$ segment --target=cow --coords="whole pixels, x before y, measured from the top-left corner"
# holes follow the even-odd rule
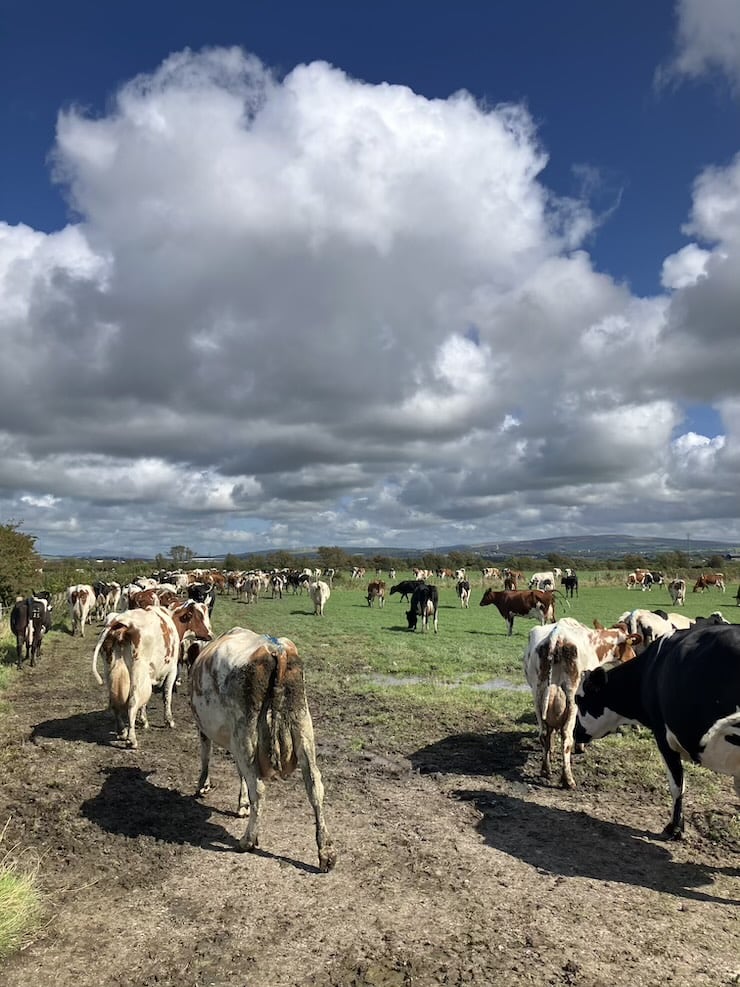
[[[314,607],[314,615],[324,616],[324,608],[330,597],[331,593],[328,584],[320,580],[309,583],[309,591]]]
[[[637,609],[623,613],[617,623],[625,625],[631,634],[639,634],[643,641],[635,646],[637,654],[643,650],[653,641],[660,637],[669,637],[674,633],[675,627],[667,618],[653,612],[642,609]]]
[[[90,620],[97,596],[92,586],[87,584],[77,584],[69,587],[67,591],[67,598],[73,637],[79,632],[80,637],[84,637],[84,630],[86,623]]]
[[[471,589],[470,582],[466,579],[462,579],[457,582],[456,587],[457,594],[460,600],[461,607],[465,608],[469,608],[469,602]]]
[[[103,621],[107,616],[109,612],[115,611],[119,603],[121,596],[121,587],[119,583],[115,582],[111,582],[95,581],[92,585],[96,597],[95,604],[96,616]]]
[[[578,711],[577,740],[586,743],[611,733],[622,723],[639,723],[651,730],[666,768],[673,805],[672,815],[662,834],[665,839],[679,839],[684,831],[683,799],[684,791],[683,758],[733,778],[736,792],[740,797],[740,625],[695,627],[656,641],[633,661],[611,668],[597,668],[585,676],[576,696]]]
[[[370,581],[367,590],[367,598],[368,606],[371,606],[377,600],[379,608],[383,608],[385,600],[385,592],[386,586],[385,581],[381,580]]]
[[[242,851],[254,851],[259,845],[265,781],[275,777],[286,778],[299,764],[309,800],[314,812],[320,871],[330,871],[336,863],[336,854],[326,827],[323,810],[324,789],[316,758],[313,725],[306,697],[303,664],[294,643],[287,638],[268,637],[240,627],[234,627],[201,648],[195,643],[188,649],[190,705],[200,734],[201,771],[195,797],[204,797],[211,788],[209,769],[213,742],[226,748],[234,759],[240,779],[238,816],[249,816],[247,827],[238,845]]]
[[[21,597],[17,598],[10,614],[10,629],[16,639],[17,659],[17,668],[21,668],[24,658],[30,661],[31,667],[35,666],[36,658],[40,657],[43,635],[52,629],[52,607],[50,602],[43,597],[33,595],[27,598]]]
[[[546,590],[554,590],[556,577],[554,569],[553,571],[549,571],[537,572],[533,574],[528,583],[529,589]],[[557,570],[559,575],[560,570]]]
[[[499,569],[495,567],[485,567],[482,571],[482,576],[483,580],[488,580],[501,579],[501,573]]]
[[[530,632],[523,658],[525,675],[532,691],[543,754],[541,773],[545,778],[550,778],[552,737],[555,730],[560,730],[563,762],[561,786],[572,789],[576,787],[572,771],[571,758],[577,711],[575,703],[575,695],[583,673],[605,661],[626,661],[635,657],[633,646],[639,635],[631,635],[623,628],[604,628],[599,625],[592,629],[580,624],[576,619],[565,617],[556,623],[535,627]]]
[[[707,574],[701,573],[696,582],[693,588],[694,593],[701,591],[703,592],[705,588],[715,587],[723,593],[726,589],[723,573],[715,573]]]
[[[429,621],[431,617],[435,635],[438,631],[438,610],[439,606],[438,591],[437,586],[420,583],[416,588],[411,597],[409,609],[406,614],[409,630],[416,630],[419,616],[422,621],[422,632],[428,630]]]
[[[144,729],[148,729],[147,707],[154,685],[162,688],[165,722],[174,729],[171,705],[173,690],[178,677],[182,642],[192,638],[210,641],[212,634],[206,605],[189,600],[172,611],[162,607],[138,608],[110,616],[94,650],[92,661],[93,676],[99,685],[104,684],[97,667],[99,655],[103,654],[105,679],[109,695],[109,703],[116,721],[118,739],[124,740],[129,748],[136,749],[138,745],[135,729],[137,713],[143,722]]]
[[[202,583],[199,582],[190,584],[187,588],[187,598],[206,605],[208,609],[209,619],[212,615],[215,603],[216,590],[212,583]]]
[[[489,588],[484,594],[479,606],[495,605],[508,625],[508,636],[512,636],[515,617],[532,617],[538,619],[540,624],[555,622],[555,613],[554,592],[534,590],[522,591],[496,591]]]
[[[676,578],[668,583],[668,591],[674,606],[681,606],[685,605],[686,591],[686,581],[681,578]]]
[[[160,597],[158,592],[152,588],[137,591],[130,589],[128,596],[128,609],[141,609],[160,605]]]
[[[626,585],[627,589],[631,589],[639,587],[644,591],[651,589],[653,581],[651,573],[646,570],[639,569],[628,574],[626,581]]]
[[[561,577],[561,584],[565,589],[566,598],[568,595],[573,599],[574,593],[577,598],[578,596],[578,589],[579,583],[577,574],[573,572],[565,572],[567,573]]]
[[[405,580],[394,586],[392,586],[389,595],[393,595],[399,592],[401,603],[405,598],[408,602],[410,596],[424,580],[410,579],[412,580]]]

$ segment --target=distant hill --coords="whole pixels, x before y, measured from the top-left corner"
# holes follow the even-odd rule
[[[489,542],[481,544],[448,546],[437,551],[444,554],[453,551],[471,551],[488,558],[516,556],[545,557],[549,554],[556,553],[571,557],[616,558],[631,554],[650,556],[671,552],[684,552],[691,555],[740,554],[740,549],[737,545],[717,540],[703,540],[663,537],[639,537],[617,534],[587,536],[566,536],[541,539],[524,539],[506,542]]]
[[[672,552],[684,552],[694,557],[707,557],[714,554],[740,556],[740,546],[722,541],[663,537],[640,537],[617,534],[600,535],[568,536],[539,539],[523,539],[505,542],[489,542],[477,544],[458,544],[427,548],[367,546],[339,546],[350,558],[354,556],[368,558],[379,556],[414,559],[428,554],[447,555],[453,552],[470,553],[492,560],[521,556],[543,558],[553,553],[572,558],[617,559],[627,555],[638,555],[649,557]],[[234,553],[238,559],[246,559],[252,556],[270,556],[276,549],[265,547],[248,552]],[[287,550],[293,556],[315,557],[317,547],[313,546]],[[200,564],[221,564],[223,556],[198,556],[193,561]],[[118,561],[131,560],[153,561],[153,556],[147,559],[139,554],[121,552],[117,557]],[[72,556],[76,558],[99,560],[112,558],[99,551]],[[61,559],[61,556],[43,556],[47,559]]]

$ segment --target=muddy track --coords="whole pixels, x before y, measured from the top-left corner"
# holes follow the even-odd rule
[[[0,823],[10,818],[6,841],[34,850],[42,859],[41,880],[48,898],[47,923],[34,942],[0,969],[2,981],[14,987],[200,985],[243,987],[463,984],[692,985],[720,986],[740,983],[740,847],[703,828],[701,814],[689,815],[689,835],[681,845],[652,839],[665,820],[665,792],[605,792],[594,777],[572,794],[542,785],[537,778],[538,757],[532,726],[496,731],[489,722],[444,723],[418,720],[413,743],[399,742],[367,725],[366,698],[345,695],[340,703],[313,688],[310,696],[326,790],[326,814],[339,857],[335,872],[319,875],[311,812],[298,777],[268,787],[261,852],[244,855],[234,849],[246,823],[236,818],[236,775],[225,755],[215,756],[214,791],[202,802],[192,797],[198,770],[198,744],[183,692],[174,698],[175,731],[165,729],[159,704],[151,703],[151,728],[134,753],[117,746],[101,692],[91,681],[89,662],[94,636],[82,643],[58,632],[49,637],[40,666],[24,670],[0,719],[3,779],[0,795]],[[728,778],[713,817],[731,819],[737,808]]]

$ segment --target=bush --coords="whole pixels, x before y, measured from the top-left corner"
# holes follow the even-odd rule
[[[0,603],[4,606],[12,605],[18,595],[26,595],[39,588],[42,579],[41,560],[35,550],[35,537],[21,533],[18,529],[19,525],[13,522],[0,526]]]

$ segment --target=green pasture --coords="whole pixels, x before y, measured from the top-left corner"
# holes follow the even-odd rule
[[[479,606],[484,591],[479,580],[472,590],[470,608],[461,608],[453,583],[436,582],[440,595],[439,632],[408,631],[405,613],[408,603],[390,595],[383,608],[367,606],[366,587],[346,583],[334,587],[323,618],[314,615],[308,594],[284,594],[282,599],[263,596],[251,605],[222,596],[217,599],[212,622],[217,633],[236,625],[295,640],[311,674],[339,676],[344,683],[357,687],[397,688],[407,679],[409,688],[479,687],[496,680],[509,685],[523,685],[522,657],[533,620],[516,618],[512,637],[507,636],[507,625],[494,606]],[[595,618],[608,627],[625,611],[636,608],[673,610],[667,591],[658,587],[649,592],[629,590],[619,585],[581,585],[579,597],[570,600],[559,594],[556,601],[556,617],[570,616],[590,626]],[[704,594],[688,594],[687,603],[680,611],[690,617],[720,609],[728,620],[740,623],[740,611],[732,594],[706,590]],[[397,582],[412,575],[398,573]]]

